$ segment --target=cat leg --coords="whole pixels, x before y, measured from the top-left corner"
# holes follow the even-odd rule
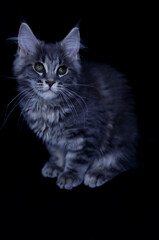
[[[94,169],[88,170],[86,174],[85,173],[84,182],[85,185],[90,187],[91,188],[98,187],[109,181],[120,173],[121,172],[112,169],[111,171],[111,169],[103,168],[96,168],[98,169]]]
[[[52,178],[56,178],[60,173],[61,171],[62,173],[62,168],[57,165],[58,164],[52,163],[50,162],[52,161],[47,161],[49,162],[46,162],[41,171],[43,176],[46,177]]]
[[[58,176],[57,183],[57,184],[62,190],[63,188],[68,190],[73,188],[79,185],[83,182],[85,172],[87,171],[89,165],[89,161],[87,157],[82,153],[84,152],[68,152],[66,155],[66,163],[64,171]]]
[[[92,188],[101,186],[102,185],[115,177],[120,173],[124,171],[124,168],[121,166],[119,161],[122,160],[118,157],[121,156],[121,153],[117,154],[118,153],[110,153],[112,154],[108,154],[104,157],[93,162],[95,163],[91,166],[91,167],[86,173],[84,179],[84,184]]]
[[[63,155],[62,151],[56,149],[56,151],[54,148],[54,155],[51,156],[48,162],[46,162],[42,169],[42,174],[44,177],[55,178],[63,171],[64,163],[64,153]]]

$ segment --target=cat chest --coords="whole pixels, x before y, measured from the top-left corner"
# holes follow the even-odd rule
[[[39,109],[38,111],[35,109],[30,109],[26,114],[26,119],[30,128],[36,133],[36,135],[44,141],[46,142],[53,138],[57,140],[61,134],[61,132],[63,124],[64,116],[65,114],[58,109],[50,110],[52,109]]]

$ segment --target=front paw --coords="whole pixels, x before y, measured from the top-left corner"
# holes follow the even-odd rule
[[[81,179],[77,176],[75,175],[71,172],[64,172],[60,175],[59,176],[57,180],[57,184],[61,189],[65,189],[69,190],[81,184],[82,183],[82,179]]]
[[[98,187],[102,185],[106,182],[110,180],[111,178],[106,177],[105,171],[95,170],[89,170],[85,175],[84,180],[84,184],[89,187],[92,188]]]
[[[56,165],[54,164],[49,163],[51,162],[46,162],[46,163],[42,169],[42,174],[44,177],[55,178],[61,173],[62,169]]]

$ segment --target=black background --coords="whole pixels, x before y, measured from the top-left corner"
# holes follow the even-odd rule
[[[8,239],[12,236],[21,239],[36,239],[40,237],[44,239],[72,239],[157,239],[158,214],[157,209],[157,190],[158,170],[157,166],[158,158],[158,87],[158,83],[157,60],[156,27],[157,17],[155,12],[156,6],[145,3],[141,4],[128,1],[124,4],[120,3],[104,1],[81,2],[77,1],[66,2],[58,1],[27,1],[19,2],[7,0],[1,3],[0,16],[0,123],[0,203],[0,235],[4,234],[1,239]],[[18,106],[11,114],[3,127],[3,123],[14,106],[15,101],[8,105],[16,95],[16,80],[7,78],[13,76],[11,71],[13,56],[16,50],[16,46],[6,39],[17,35],[21,21],[27,21],[37,37],[48,42],[61,40],[80,21],[81,36],[88,49],[82,56],[88,59],[110,63],[126,75],[133,87],[141,139],[140,148],[140,168],[123,174],[99,188],[91,189],[83,185],[70,191],[60,190],[56,185],[54,179],[46,179],[41,176],[41,169],[49,155],[42,144],[28,128],[22,118]]]

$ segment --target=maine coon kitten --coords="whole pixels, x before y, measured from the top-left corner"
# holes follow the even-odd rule
[[[27,123],[36,135],[43,140],[50,154],[50,160],[43,166],[42,173],[43,177],[57,178],[57,184],[60,188],[71,189],[82,183],[92,188],[100,186],[116,176],[120,173],[136,166],[136,152],[137,126],[132,97],[126,79],[117,71],[113,67],[103,64],[82,62],[79,55],[80,45],[80,36],[78,27],[73,28],[63,40],[54,44],[50,43],[47,44],[37,39],[29,27],[26,23],[22,23],[18,35],[18,49],[13,65],[14,73],[18,82],[18,89],[21,95],[20,104],[22,113]]]

